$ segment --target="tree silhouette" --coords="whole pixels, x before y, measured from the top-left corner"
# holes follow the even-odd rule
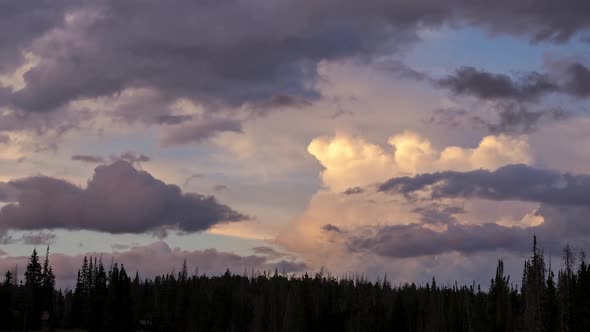
[[[481,331],[485,332],[508,331],[590,331],[590,270],[582,253],[576,258],[570,246],[566,245],[563,251],[563,268],[557,271],[557,282],[550,261],[546,267],[545,258],[534,237],[531,256],[524,262],[520,292],[505,272],[503,260],[498,260],[495,273],[486,292],[477,284],[466,286],[441,284],[434,278],[424,286],[411,283],[393,285],[387,278],[371,281],[361,275],[333,276],[323,270],[313,275],[288,275],[265,271],[248,275],[236,275],[228,271],[220,276],[189,274],[188,262],[184,261],[179,273],[175,272],[141,280],[139,270],[130,278],[124,266],[114,262],[106,270],[100,257],[85,257],[78,272],[74,290],[55,290],[55,277],[47,252],[42,265],[35,249],[27,265],[24,284],[16,282],[18,274],[8,270],[0,287],[0,331],[33,330],[40,326],[40,312],[47,311],[51,314],[50,327],[96,331],[134,331],[140,329],[150,331],[399,331],[423,332],[434,331]]]

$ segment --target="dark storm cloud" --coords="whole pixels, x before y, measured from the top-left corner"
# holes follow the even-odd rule
[[[51,29],[61,26],[65,11],[75,6],[80,2],[76,1],[59,0],[55,1],[51,0],[23,0],[21,1],[4,1],[0,2],[0,73],[20,64],[22,60],[21,55],[21,51],[29,47],[32,41]]]
[[[95,170],[94,176],[89,180],[86,188],[82,188],[60,179],[38,176],[11,181],[9,184],[18,190],[19,194],[15,203],[8,204],[0,209],[0,229],[34,230],[39,229],[82,229],[116,233],[129,233],[156,232],[168,229],[176,229],[186,232],[193,232],[205,230],[218,223],[243,220],[247,217],[220,203],[213,196],[205,196],[194,193],[182,193],[179,187],[162,182],[146,172],[138,170],[126,161],[119,160],[109,165],[98,166]]]
[[[467,254],[500,249],[512,251],[530,251],[530,239],[535,232],[534,228],[530,229],[514,227],[507,227],[491,223],[479,225],[469,225],[453,224],[443,231],[435,231],[417,224],[386,226],[370,229],[368,234],[360,234],[351,236],[347,242],[349,250],[354,252],[361,251],[368,251],[379,255],[388,257],[405,258],[441,254],[451,252],[459,252]],[[549,244],[547,240],[543,240],[545,244]]]
[[[430,79],[436,86],[448,89],[456,95],[474,96],[481,99],[496,100],[534,101],[550,93],[559,93],[579,98],[587,98],[590,94],[590,69],[582,63],[572,62],[567,64],[551,77],[548,73],[528,72],[514,78],[504,74],[493,73],[471,67],[461,67],[452,74],[444,78],[438,79]],[[556,61],[560,63],[565,61]]]
[[[39,112],[55,110],[76,99],[116,95],[126,88],[145,88],[157,90],[161,99],[166,101],[179,97],[194,99],[210,105],[239,105],[245,102],[266,100],[278,95],[303,97],[314,96],[306,82],[317,78],[313,68],[319,61],[376,54],[382,51],[393,52],[416,40],[416,30],[423,27],[436,27],[444,23],[483,27],[491,32],[522,35],[532,40],[566,41],[579,32],[587,31],[590,21],[586,13],[590,11],[590,4],[585,0],[494,1],[426,0],[319,1],[304,0],[208,1],[175,0],[171,1],[103,0],[92,2],[56,0],[2,2],[0,12],[0,70],[22,62],[21,50],[31,51],[41,58],[39,65],[25,74],[26,88],[13,93],[4,91],[8,98],[1,99],[22,110]],[[498,93],[513,93],[500,83]],[[533,78],[532,90],[539,87],[537,78]],[[527,94],[536,92],[518,90]]]
[[[414,192],[427,191],[433,199],[444,198],[480,198],[492,200],[517,200],[543,203],[552,205],[575,206],[585,206],[590,207],[590,175],[577,175],[533,168],[525,165],[507,165],[494,171],[482,170],[463,172],[449,171],[418,175],[414,177],[403,177],[393,178],[379,186],[379,191],[393,193],[399,193],[410,197]]]
[[[104,161],[105,161],[103,157],[94,155],[73,155],[71,158],[71,160],[75,161],[79,161],[87,163],[104,163]]]
[[[227,119],[217,119],[184,126],[167,132],[160,143],[164,146],[181,145],[196,142],[202,142],[222,132],[233,132],[242,133],[242,124],[238,121]]]
[[[536,99],[545,94],[558,91],[558,86],[546,75],[534,72],[529,73],[515,80],[508,75],[491,73],[477,69],[473,67],[461,67],[448,77],[438,80],[437,84],[441,87],[447,88],[457,95],[465,95],[474,96],[483,99],[514,99],[522,101]]]

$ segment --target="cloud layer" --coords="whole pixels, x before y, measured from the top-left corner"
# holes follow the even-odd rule
[[[479,198],[491,200],[513,200],[537,202],[555,205],[578,205],[590,207],[590,175],[577,175],[533,168],[525,165],[507,165],[494,171],[478,170],[467,172],[450,171],[427,174],[421,174],[414,177],[406,177],[394,178],[380,185],[379,191],[409,195],[421,191],[427,191],[431,199],[454,198]]]
[[[103,0],[91,4],[80,1],[35,2],[23,1],[5,6],[1,18],[7,25],[0,48],[0,71],[26,61],[19,51],[25,50],[40,58],[39,62],[24,75],[25,87],[17,92],[5,88],[2,93],[13,107],[24,110],[41,112],[55,110],[77,99],[110,96],[131,88],[145,88],[157,90],[162,101],[186,97],[214,104],[220,102],[234,104],[255,100],[268,100],[281,95],[313,95],[304,82],[316,75],[308,69],[323,59],[335,60],[358,55],[374,55],[416,39],[417,28],[437,26],[447,23],[465,23],[486,28],[493,32],[525,35],[534,40],[566,41],[579,32],[586,32],[590,22],[583,14],[588,4],[581,0],[572,0],[557,5],[551,0],[537,1],[533,3],[502,1],[493,4],[453,0],[387,1],[377,0],[361,5],[353,1],[325,1],[321,3],[310,1],[228,1],[217,3],[198,1],[176,0],[172,3]],[[495,86],[500,93],[509,92],[512,87],[505,82]],[[220,22],[224,22],[224,29],[212,29]],[[35,14],[30,14],[33,5]]]

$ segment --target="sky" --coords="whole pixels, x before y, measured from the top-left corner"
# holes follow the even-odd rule
[[[118,262],[145,277],[178,270],[184,259],[194,272],[210,274],[277,270],[284,273],[328,271],[334,275],[362,275],[374,279],[385,275],[395,282],[427,282],[434,274],[441,283],[487,283],[499,259],[504,259],[506,270],[518,280],[535,234],[543,251],[559,265],[560,250],[567,242],[576,250],[590,247],[590,148],[590,120],[587,104],[590,93],[590,2],[582,0],[551,1],[373,0],[366,1],[256,0],[85,1],[75,0],[25,0],[0,2],[0,271],[24,267],[33,247],[44,255],[47,247],[60,287],[71,287],[84,256],[101,257],[105,263]]]

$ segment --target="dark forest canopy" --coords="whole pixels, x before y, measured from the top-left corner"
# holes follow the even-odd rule
[[[142,280],[137,273],[131,277],[123,266],[113,262],[107,269],[99,258],[87,257],[82,263],[74,290],[55,290],[55,275],[46,254],[43,264],[34,250],[25,272],[25,280],[18,282],[13,271],[8,271],[0,288],[0,331],[14,331],[62,328],[75,328],[93,331],[390,331],[590,331],[590,271],[583,252],[576,256],[568,245],[563,250],[563,268],[555,274],[534,239],[532,256],[525,261],[519,289],[505,273],[502,260],[498,261],[496,272],[489,285],[438,285],[434,276],[430,283],[418,286],[413,283],[395,286],[388,280],[369,281],[362,277],[335,277],[322,271],[314,275],[290,276],[269,272],[238,275],[227,272],[221,276],[207,276],[188,272],[186,262],[179,272]]]

